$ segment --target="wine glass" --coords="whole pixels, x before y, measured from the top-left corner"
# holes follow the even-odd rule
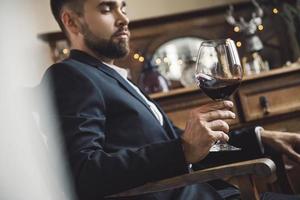
[[[243,72],[240,62],[239,56],[234,42],[230,39],[221,39],[219,40],[213,40],[203,41],[199,49],[197,58],[195,74],[197,84],[207,96],[216,101],[224,100],[229,98],[237,89],[239,87],[242,80]],[[219,140],[210,150],[211,152],[224,151],[235,151],[240,149],[226,143],[221,143]]]

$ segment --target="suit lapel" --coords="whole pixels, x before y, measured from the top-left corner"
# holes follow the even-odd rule
[[[175,132],[175,131],[171,122],[164,111],[160,108],[160,106],[156,104],[156,103],[152,101],[156,106],[159,110],[163,117],[164,124],[164,128],[166,131],[168,135],[171,139],[174,139],[178,137],[178,136]]]
[[[148,104],[146,102],[137,92],[133,87],[129,85],[130,84],[114,70],[107,66],[103,64],[100,66],[98,66],[99,71],[100,70],[109,76],[113,78],[118,81],[121,86],[137,99],[147,107],[151,113],[153,113],[150,108]]]
[[[130,93],[145,105],[155,118],[156,118],[149,106],[141,96],[123,79],[116,71],[105,65],[101,63],[102,66],[98,67],[98,69],[102,71],[108,75],[115,79]],[[162,115],[163,117],[164,128],[169,138],[174,139],[178,137],[175,133],[175,131],[170,121],[164,112],[156,102],[149,98],[149,96],[142,91],[141,91],[146,98],[153,103],[154,103]]]
[[[144,99],[136,92],[134,88],[133,89],[126,80],[114,70],[108,66],[104,64],[99,60],[81,51],[76,50],[72,50],[70,54],[70,58],[84,63],[97,68],[98,69],[103,72],[107,75],[118,81],[119,84],[127,91],[138,100],[149,110],[152,115],[156,118],[156,117],[151,109]]]
[[[162,115],[163,119],[163,126],[166,131],[168,135],[171,139],[177,138],[178,136],[175,131],[173,127],[172,123],[169,119],[166,114],[156,102],[152,100],[149,96],[142,91],[141,91],[146,98],[150,101],[155,104],[157,108]]]

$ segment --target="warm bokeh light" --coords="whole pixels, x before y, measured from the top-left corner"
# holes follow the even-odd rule
[[[158,58],[156,60],[156,64],[158,65],[162,63],[160,62],[162,62],[160,58]]]
[[[139,62],[144,62],[145,58],[142,56],[139,57]]]
[[[240,28],[237,26],[234,27],[234,32],[240,32]]]
[[[133,57],[135,59],[139,59],[140,55],[137,53],[135,53]]]
[[[278,14],[279,12],[277,8],[273,8],[273,10],[272,10],[274,14]]]
[[[62,52],[64,53],[62,54],[66,54],[65,55],[69,53],[69,49],[65,48],[65,50],[64,48]]]
[[[238,42],[237,40],[236,45],[239,49],[242,45],[243,44],[239,41]]]
[[[264,28],[265,27],[261,24],[262,25],[258,25],[258,30],[262,31]]]
[[[183,64],[183,60],[180,59],[176,62],[180,65],[182,65]]]

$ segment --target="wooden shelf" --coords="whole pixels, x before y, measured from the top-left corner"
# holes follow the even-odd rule
[[[284,66],[280,68],[275,69],[255,75],[249,76],[243,78],[243,82],[253,81],[266,78],[268,77],[272,77],[277,75],[281,75],[287,73],[293,72],[296,71],[300,71],[300,62],[295,62],[297,63],[293,63],[287,66]],[[156,93],[149,95],[151,98],[157,100],[163,98],[168,98],[182,94],[193,92],[199,90],[201,90],[196,86],[192,86],[190,87],[180,88],[171,90],[167,92],[162,92]]]

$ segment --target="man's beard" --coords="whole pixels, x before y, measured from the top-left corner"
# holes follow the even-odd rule
[[[119,42],[115,42],[111,39],[107,40],[107,39],[100,38],[93,34],[89,28],[87,24],[82,24],[81,29],[82,27],[82,32],[84,37],[84,41],[87,47],[94,53],[98,56],[103,57],[103,56],[112,59],[116,59],[124,57],[129,54],[129,47],[128,40],[123,39],[117,41]]]

